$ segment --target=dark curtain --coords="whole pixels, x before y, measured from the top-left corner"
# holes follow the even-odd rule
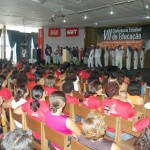
[[[33,33],[32,31],[31,36],[32,39],[33,37],[34,48],[37,49],[38,43],[38,33]]]
[[[8,38],[11,49],[11,52],[10,61],[14,60],[13,59],[13,50],[12,50],[18,38],[18,34],[19,32],[18,31],[8,30],[7,29]]]
[[[31,51],[31,33],[20,33],[20,50],[21,52],[22,47],[24,47],[27,51],[26,58],[29,59],[31,54],[30,55]],[[22,57],[22,53],[20,52],[20,59]]]
[[[1,37],[2,30],[1,28],[0,31],[0,35]]]

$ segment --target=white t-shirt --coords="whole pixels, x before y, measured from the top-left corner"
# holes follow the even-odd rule
[[[24,100],[26,99],[21,98],[20,100],[16,102],[14,99],[12,100],[11,107],[14,109],[28,101]],[[22,124],[18,123],[20,122],[15,121],[16,126],[20,128],[22,128]]]

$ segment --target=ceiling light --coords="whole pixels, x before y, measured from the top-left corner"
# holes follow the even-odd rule
[[[115,13],[112,11],[110,11],[110,14],[113,15]]]
[[[97,26],[98,24],[96,21],[95,25]]]
[[[149,16],[147,16],[144,18],[149,19],[150,17]]]
[[[148,9],[149,7],[149,5],[145,5],[145,8]]]
[[[63,21],[65,23],[66,22],[65,17]]]
[[[84,20],[88,19],[87,18],[86,14],[84,17]]]

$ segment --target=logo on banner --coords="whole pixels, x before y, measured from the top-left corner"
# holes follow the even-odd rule
[[[60,37],[61,36],[61,32],[60,28],[49,28],[48,31],[48,36],[51,37]]]
[[[66,36],[79,36],[79,28],[66,28]]]

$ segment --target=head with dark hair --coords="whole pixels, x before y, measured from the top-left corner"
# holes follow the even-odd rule
[[[140,96],[141,94],[141,84],[137,81],[131,81],[128,86],[127,91],[129,95],[134,96]]]
[[[0,141],[0,150],[33,150],[32,141],[31,137],[27,134],[27,131],[17,128],[18,129],[16,129],[13,131],[12,131],[5,133]]]
[[[94,94],[100,95],[102,92],[102,85],[100,81],[93,81],[89,83],[88,86],[88,91],[89,92],[85,93],[85,97],[87,98],[92,95],[96,95]]]
[[[122,84],[125,78],[125,73],[124,72],[120,70],[120,71],[117,72],[117,80],[119,84],[119,85],[123,85]]]
[[[116,71],[112,71],[111,73],[110,71],[110,76],[112,79],[116,79],[117,77],[117,72]]]
[[[53,87],[55,83],[55,77],[53,76],[48,76],[45,80],[45,86],[49,87]]]
[[[21,85],[27,86],[26,85],[28,81],[28,77],[27,79],[26,73],[22,72],[20,72],[17,77],[17,87]]]
[[[40,85],[35,85],[32,90],[32,98],[33,100],[30,104],[31,107],[34,112],[35,112],[38,110],[36,109],[40,107],[39,100],[43,98],[43,94],[44,90],[42,86]]]
[[[68,70],[66,74],[66,80],[72,80],[70,81],[75,82],[77,79],[77,74],[75,70]]]
[[[50,107],[51,107],[53,113],[56,113],[57,111],[57,109],[62,108],[63,110],[64,105],[65,107],[66,99],[65,94],[61,91],[56,91],[52,93],[49,98]]]
[[[88,82],[89,83],[95,80],[98,81],[99,81],[99,72],[95,70],[93,70],[87,80]]]
[[[148,127],[145,128],[141,133],[140,137],[138,137],[137,141],[135,143],[135,150],[149,150],[150,148],[150,125],[149,123]]]
[[[62,89],[64,93],[70,93],[74,90],[74,86],[72,81],[70,80],[65,80],[64,84],[62,85]]]
[[[66,67],[63,65],[62,64],[59,68],[60,73],[63,74],[67,71]]]
[[[44,81],[43,74],[41,72],[37,71],[34,73],[35,81],[35,82],[39,84],[44,85]]]
[[[0,89],[1,91],[2,87],[6,86],[4,85],[7,84],[7,81],[5,76],[4,75],[0,75]],[[5,84],[5,82],[6,82],[6,83]]]
[[[133,80],[136,81],[140,82],[140,84],[143,80],[143,74],[140,72],[136,72],[134,76],[133,75]]]
[[[15,97],[15,99],[14,97],[15,101],[19,101],[20,99],[24,97],[24,95],[27,91],[26,87],[23,85],[19,85],[21,86],[17,87]]]
[[[111,99],[114,95],[115,96],[119,95],[119,85],[115,82],[110,82],[106,84],[106,86],[105,90],[106,94],[108,97],[109,98]]]

